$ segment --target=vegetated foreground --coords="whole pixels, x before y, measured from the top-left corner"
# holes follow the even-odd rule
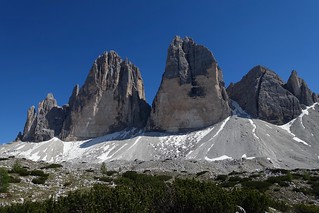
[[[0,162],[1,167],[0,172],[0,188],[1,192],[0,203],[0,212],[226,212],[241,212],[242,207],[247,213],[270,212],[319,212],[319,170],[299,170],[269,169],[249,173],[245,172],[232,172],[228,174],[215,174],[209,171],[204,171],[192,174],[185,171],[167,171],[163,172],[146,170],[140,172],[119,170],[115,171],[107,170],[108,167],[104,164],[88,169],[85,165],[81,168],[69,168],[60,164],[49,164],[42,162],[34,162],[21,159],[3,158]]]

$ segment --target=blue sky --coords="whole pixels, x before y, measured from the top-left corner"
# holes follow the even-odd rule
[[[11,1],[1,0],[0,5],[0,94],[1,98],[0,119],[0,143],[8,142],[14,139],[18,132],[23,130],[27,109],[45,98],[47,93],[52,92],[60,105],[67,103],[73,87],[77,83],[82,85],[95,58],[104,51],[115,50],[123,58],[128,57],[141,71],[145,84],[147,100],[150,105],[158,88],[164,71],[167,49],[169,44],[175,35],[192,37],[197,43],[205,45],[213,52],[223,72],[226,84],[239,81],[253,66],[260,64],[266,66],[275,71],[286,81],[293,69],[297,70],[300,76],[305,79],[312,90],[318,93],[319,33],[319,1],[315,0],[300,1],[294,0],[208,0],[187,1],[168,0],[158,1],[152,0],[120,1],[55,0]]]

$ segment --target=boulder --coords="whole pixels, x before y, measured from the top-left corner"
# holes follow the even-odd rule
[[[152,131],[177,132],[203,128],[212,125],[221,121],[230,115],[230,108],[228,102],[228,97],[224,85],[222,73],[212,53],[204,46],[196,44],[192,39],[187,37],[183,38],[176,36],[170,45],[168,49],[165,71],[163,75],[160,87],[153,102],[150,117],[146,129]]]
[[[238,83],[230,85],[227,89],[228,94],[231,99],[235,101],[249,114],[253,117],[261,119],[271,123],[280,125],[286,123],[300,115],[301,111],[301,107],[298,99],[286,89],[284,83],[276,73],[262,66],[256,66],[245,75]]]

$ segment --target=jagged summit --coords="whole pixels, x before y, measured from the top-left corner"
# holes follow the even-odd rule
[[[49,93],[45,99],[39,103],[37,111],[36,112],[35,106],[30,107],[27,113],[27,119],[22,136],[19,138],[24,141],[35,141],[35,142],[48,140],[54,137],[58,137],[61,133],[64,120],[66,116],[68,110],[68,106],[61,107],[57,105],[57,102],[52,93]]]
[[[146,123],[150,109],[150,107],[146,102],[145,97],[144,84],[139,69],[132,63],[128,59],[124,60],[114,51],[105,52],[95,60],[84,84],[81,88],[77,84],[74,88],[68,104],[62,108],[57,106],[57,103],[52,94],[48,94],[47,98],[39,104],[37,114],[34,106],[29,109],[25,128],[23,134],[20,138],[24,141],[41,141],[48,140],[54,137],[58,137],[65,140],[72,140],[98,137],[115,131],[119,131],[129,127],[143,128]]]
[[[317,95],[310,90],[305,81],[298,76],[297,72],[293,71],[287,83],[283,82],[275,72],[264,66],[258,65],[254,67],[236,84],[231,83],[226,92],[222,72],[212,52],[207,48],[195,42],[192,38],[176,36],[169,45],[165,69],[159,89],[152,104],[152,108],[146,103],[144,85],[140,70],[127,58],[123,59],[114,51],[105,52],[96,58],[82,87],[75,85],[67,105],[59,107],[53,95],[49,94],[39,105],[37,110],[34,106],[29,109],[23,134],[19,134],[18,139],[25,141],[42,141],[57,137],[63,140],[79,140],[98,137],[129,128],[145,129],[146,131],[175,133],[200,129],[219,123],[231,115],[230,98],[234,101],[253,118],[258,118],[273,124],[282,125],[294,119],[302,113],[302,109],[309,107],[318,101]]]
[[[288,122],[301,114],[301,109],[299,101],[295,96],[285,89],[285,84],[277,74],[269,69],[259,65],[253,68],[237,83],[228,87],[227,91],[231,99],[239,103],[240,106],[253,117],[261,119],[274,124],[283,124]]]
[[[169,46],[164,75],[164,77],[169,79],[179,77],[181,84],[185,84],[192,83],[193,77],[199,75],[207,75],[209,66],[213,63],[217,63],[212,53],[205,47],[201,45],[196,44],[193,39],[187,37],[183,38],[176,36]]]
[[[316,94],[311,91],[308,86],[306,82],[298,76],[297,71],[293,70],[290,76],[286,85],[286,87],[291,93],[297,97],[301,104],[305,105],[306,106],[310,106],[318,101]]]
[[[168,49],[165,71],[161,83],[160,87],[153,102],[151,114],[148,122],[147,129],[153,131],[175,132],[203,128],[216,123],[222,120],[230,115],[230,109],[228,103],[228,97],[225,89],[221,71],[218,67],[217,63],[212,53],[205,47],[201,45],[197,45],[191,38],[185,37],[183,39],[177,36],[172,42]]]

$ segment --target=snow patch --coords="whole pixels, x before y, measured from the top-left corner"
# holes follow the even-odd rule
[[[293,141],[294,140],[307,146],[311,147],[311,145],[310,145],[306,142],[297,137],[293,137]]]
[[[240,158],[248,160],[252,160],[256,158],[257,157],[247,157],[247,155],[245,154]]]
[[[250,115],[241,108],[239,104],[235,101],[232,100],[231,103],[234,109],[233,110],[233,114],[238,116],[246,118],[250,118]]]
[[[225,119],[221,125],[219,130],[217,132],[213,137],[214,139],[217,135],[218,137],[218,135],[224,128],[226,124],[230,119],[230,117],[229,117]]]
[[[260,140],[260,138],[256,135],[256,131],[257,127],[254,123],[252,119],[249,119],[250,124],[253,126],[253,130],[252,131],[253,135],[256,139]]]
[[[212,159],[207,157],[206,155],[205,159],[207,161],[212,162],[217,161],[228,160],[232,160],[233,158],[226,155],[222,155],[222,156],[216,158],[212,158]]]

